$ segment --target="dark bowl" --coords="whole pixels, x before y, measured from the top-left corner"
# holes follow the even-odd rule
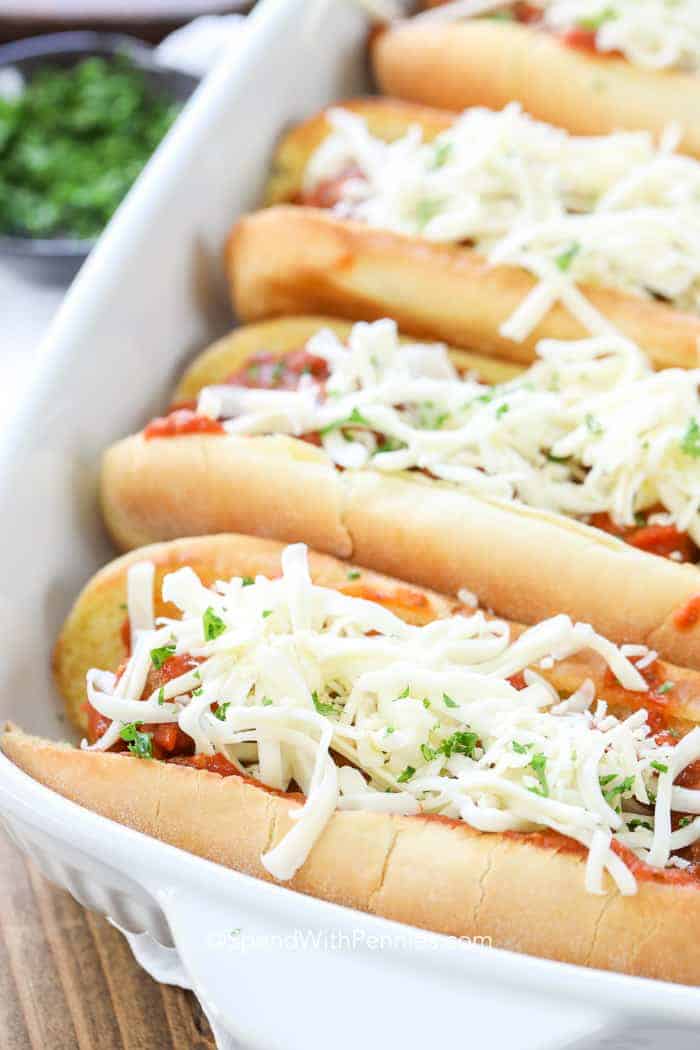
[[[253,0],[0,0],[0,40],[13,40],[37,34],[69,30],[86,29],[135,34],[140,38],[156,43],[174,30],[202,14],[225,14],[233,12],[246,13],[253,5]]]
[[[136,67],[142,70],[153,91],[175,101],[186,102],[200,81],[192,75],[162,66],[156,62],[149,45],[127,35],[81,31],[60,33],[29,38],[0,46],[0,70],[9,67],[16,68],[25,80],[30,80],[35,73],[46,66],[69,68],[88,57],[110,58],[118,54],[126,54]],[[60,237],[45,239],[0,234],[0,256],[32,279],[53,283],[66,283],[73,278],[94,245],[94,241]]]

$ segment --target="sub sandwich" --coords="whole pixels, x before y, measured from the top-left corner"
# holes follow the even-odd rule
[[[699,372],[681,369],[653,371],[638,347],[616,335],[540,344],[538,362],[528,369],[440,345],[402,342],[392,320],[354,325],[307,316],[240,328],[200,356],[175,391],[170,411],[107,450],[102,466],[101,497],[106,524],[122,550],[181,536],[237,530],[287,541],[302,540],[325,552],[357,560],[369,567],[454,595],[467,579],[483,606],[530,624],[560,611],[586,621],[617,643],[644,643],[678,663],[700,668],[700,425]]]
[[[658,366],[697,364],[700,327],[700,162],[674,153],[672,137],[658,148],[645,131],[595,138],[576,137],[531,119],[514,103],[501,112],[472,108],[459,117],[390,100],[357,101],[326,111],[289,132],[275,156],[267,198],[272,207],[243,218],[232,230],[226,254],[231,293],[237,313],[246,322],[303,311],[325,312],[357,320],[393,316],[406,332],[525,362],[532,360],[539,338],[574,338],[617,330],[644,347]]]
[[[471,607],[294,547],[233,535],[180,541],[136,551],[106,567],[86,586],[62,632],[55,653],[56,678],[72,716],[87,734],[80,749],[40,740],[9,726],[1,741],[5,754],[30,775],[83,807],[215,862],[325,899],[449,935],[489,937],[494,945],[564,961],[690,984],[700,983],[700,868],[699,675],[663,663],[641,645],[620,649],[587,626],[560,615],[525,630]],[[658,679],[668,676],[674,688],[665,694]]]
[[[700,157],[700,118],[697,106],[700,64],[700,9],[695,0],[538,0],[511,3],[500,0],[463,0],[455,3],[428,3],[432,10],[394,24],[373,36],[372,53],[374,72],[382,91],[395,97],[456,110],[476,104],[499,108],[516,97],[532,115],[579,134],[598,135],[624,129],[646,129],[659,136],[672,120],[681,128],[680,149]]]

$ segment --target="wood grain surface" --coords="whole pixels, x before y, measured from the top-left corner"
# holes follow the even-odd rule
[[[193,994],[154,982],[134,961],[125,939],[105,919],[82,908],[65,892],[48,883],[0,832],[0,1046],[8,1050],[214,1050],[215,1044],[206,1020]]]

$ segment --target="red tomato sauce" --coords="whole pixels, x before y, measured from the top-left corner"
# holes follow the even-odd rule
[[[329,372],[327,362],[322,358],[315,355],[302,348],[279,355],[263,350],[258,351],[249,358],[243,367],[229,376],[226,380],[227,384],[259,389],[280,389],[295,390],[299,386],[300,378],[304,375],[308,375],[318,382],[327,380]]]
[[[683,562],[696,562],[700,553],[696,545],[687,533],[682,533],[673,525],[620,526],[613,521],[608,513],[598,513],[591,515],[590,524],[595,527],[618,537],[638,549],[668,558],[677,551],[681,556],[679,560]]]
[[[195,749],[192,739],[180,729],[176,723],[143,723],[140,730],[152,736],[153,758],[167,758],[174,755],[191,755]],[[200,661],[185,654],[170,656],[160,668],[150,667],[142,696],[143,700],[173,679],[196,667]],[[101,737],[111,724],[111,719],[101,714],[88,702],[87,706],[88,724],[88,740],[92,744]],[[113,751],[123,751],[127,749],[127,743],[120,740],[109,749]],[[126,664],[122,664],[117,673],[117,679],[122,673]]]
[[[700,618],[700,593],[689,599],[683,606],[674,613],[673,620],[675,626],[681,630],[688,630],[696,626]]]
[[[224,427],[219,421],[206,416],[200,415],[188,408],[178,408],[167,415],[153,419],[146,427],[143,432],[145,440],[196,434],[220,434],[225,433]]]

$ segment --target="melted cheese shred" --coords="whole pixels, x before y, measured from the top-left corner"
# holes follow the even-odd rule
[[[648,687],[631,661],[587,625],[573,623],[564,615],[542,622],[511,642],[508,625],[475,612],[413,627],[373,602],[312,584],[305,546],[296,544],[283,551],[281,579],[234,579],[205,588],[191,568],[181,568],[163,579],[162,594],[182,611],[182,619],[159,619],[152,628],[139,630],[134,651],[121,678],[93,669],[87,674],[89,703],[114,722],[92,749],[105,750],[137,723],[175,722],[192,737],[197,754],[222,754],[242,771],[281,791],[296,783],[307,798],[294,812],[294,828],[261,859],[272,875],[286,881],[301,866],[336,808],[407,814],[442,814],[484,832],[555,830],[588,848],[585,882],[591,893],[603,893],[605,871],[624,895],[636,892],[634,875],[611,847],[614,839],[630,847],[638,857],[659,867],[677,862],[673,852],[700,838],[700,819],[672,832],[673,779],[700,754],[700,729],[695,729],[675,748],[654,742],[643,709],[622,721],[610,715],[587,680],[572,697],[563,700],[529,667],[543,659],[558,660],[590,647],[603,655],[623,688],[642,692]],[[163,647],[198,658],[199,664],[141,700],[153,653]],[[129,570],[129,604],[142,609],[147,603],[148,573],[137,565]],[[656,794],[656,807],[641,827],[634,811]],[[517,690],[508,677],[524,671],[526,686]],[[689,802],[698,810],[700,793],[684,789]],[[343,755],[352,765],[338,768],[333,755]]]
[[[522,267],[538,279],[536,286],[501,328],[501,334],[516,341],[526,338],[559,300],[592,335],[612,330],[610,325],[577,288],[578,284],[612,287],[642,298],[660,298],[683,310],[700,313],[700,161],[674,153],[678,133],[671,128],[658,147],[648,132],[615,133],[604,137],[575,136],[526,116],[515,102],[498,112],[480,108],[468,109],[432,143],[425,143],[417,125],[391,144],[372,135],[362,117],[340,108],[329,113],[332,130],[309,159],[304,178],[304,190],[312,192],[319,184],[351,170],[359,174],[343,181],[335,212],[394,232],[442,243],[470,243],[493,263]]]
[[[225,430],[238,434],[284,433],[294,435],[319,431],[324,449],[339,467],[390,472],[419,469],[492,500],[518,500],[539,508],[579,518],[606,511],[619,526],[635,526],[635,516],[660,504],[666,509],[649,517],[653,524],[673,524],[700,544],[700,371],[675,369],[653,372],[641,350],[617,335],[578,341],[544,341],[538,345],[539,361],[512,381],[492,388],[456,373],[442,345],[401,344],[393,320],[354,325],[346,346],[331,331],[321,331],[308,342],[307,349],[327,362],[330,372],[324,391],[307,375],[297,391],[257,390],[231,386],[204,388],[199,399],[198,411],[225,420]]]

